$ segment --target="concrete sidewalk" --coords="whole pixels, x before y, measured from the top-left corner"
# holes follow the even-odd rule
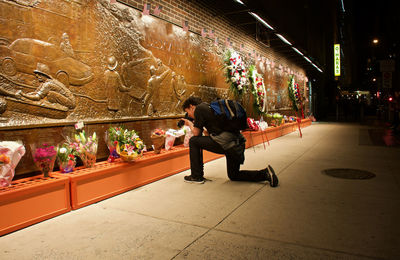
[[[183,176],[191,173],[186,171],[98,203],[54,218],[4,236],[0,238],[0,259],[206,259],[400,259],[400,148],[375,145],[365,133],[372,127],[353,124],[316,123],[303,129],[303,139],[296,132],[271,141],[269,146],[260,145],[246,150],[246,162],[242,168],[259,169],[271,164],[278,174],[280,184],[276,189],[261,183],[241,183],[228,181],[224,157],[205,165],[205,177],[211,180],[202,185],[183,183]],[[320,172],[330,168],[349,168],[369,171],[377,175],[374,179],[363,180],[350,180],[331,177]]]

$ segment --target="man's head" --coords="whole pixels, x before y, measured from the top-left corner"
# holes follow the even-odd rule
[[[130,60],[130,56],[128,51],[125,51],[124,53],[123,51],[123,55],[126,61],[129,61]]]
[[[189,117],[194,118],[194,111],[197,105],[201,104],[202,102],[202,100],[198,97],[192,96],[185,100],[182,106],[183,110],[187,113]]]
[[[151,65],[149,69],[150,70],[150,74],[151,76],[155,75],[156,69],[154,65]]]
[[[114,56],[111,56],[107,58],[108,68],[108,69],[112,71],[115,70],[118,65],[118,62]]]
[[[64,32],[62,35],[62,40],[65,41],[69,41],[69,37],[68,34]]]
[[[42,82],[46,81],[47,79],[51,79],[50,72],[50,70],[48,66],[44,64],[40,63],[37,63],[37,67],[34,71],[35,74],[39,81]]]
[[[159,67],[163,66],[162,65],[162,62],[160,58],[159,60],[158,57],[156,60],[158,68]]]

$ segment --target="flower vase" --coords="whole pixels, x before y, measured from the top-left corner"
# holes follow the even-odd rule
[[[165,136],[155,135],[151,135],[151,139],[153,144],[154,153],[157,154],[159,154],[164,146],[165,142]]]
[[[53,171],[57,153],[57,148],[54,146],[47,143],[43,143],[39,144],[31,144],[31,150],[33,159],[36,166],[42,173],[45,177],[49,177],[49,173]]]

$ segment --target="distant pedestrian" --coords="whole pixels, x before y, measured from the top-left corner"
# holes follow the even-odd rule
[[[399,124],[400,118],[399,120],[400,106],[400,91],[395,91],[394,93],[394,97],[392,102],[393,104],[393,110],[394,114],[392,126],[391,127],[396,134],[399,131],[398,126],[399,128]]]

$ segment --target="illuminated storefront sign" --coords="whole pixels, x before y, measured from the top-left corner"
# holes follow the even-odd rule
[[[334,75],[336,76],[340,76],[340,44],[334,44]]]

